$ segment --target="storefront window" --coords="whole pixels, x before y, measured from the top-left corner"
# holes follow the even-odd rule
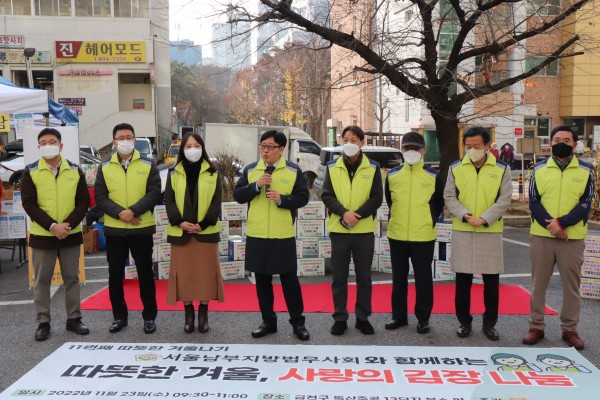
[[[35,0],[35,16],[71,16],[71,0]]]

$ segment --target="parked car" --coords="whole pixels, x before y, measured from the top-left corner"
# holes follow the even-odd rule
[[[94,146],[90,145],[80,145],[80,151],[83,152],[84,152],[93,156],[100,159],[101,158],[99,153],[97,149]]]
[[[166,154],[164,159],[164,163],[168,163],[172,162],[177,161],[178,156],[180,150],[181,140],[175,140],[170,146]]]
[[[151,159],[156,159],[157,150],[153,147],[151,141],[145,137],[136,137],[135,145],[135,149],[139,151],[141,155],[147,157]]]
[[[360,149],[370,159],[379,163],[382,170],[382,178],[385,179],[387,170],[395,167],[403,162],[401,151],[395,148],[379,146],[365,146]],[[341,145],[336,147],[324,147],[321,149],[320,160],[320,166],[313,185],[314,193],[319,199],[321,196],[322,188],[327,166],[329,162],[338,158],[341,156],[342,149]]]
[[[20,153],[15,156],[7,160],[0,163],[0,179],[4,182],[11,184],[18,183],[20,180],[25,168],[24,154]],[[85,152],[80,152],[80,166],[86,175],[86,181],[89,186],[93,186],[95,182],[96,171],[102,161],[99,159]]]

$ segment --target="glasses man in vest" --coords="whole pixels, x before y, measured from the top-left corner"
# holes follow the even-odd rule
[[[499,289],[499,274],[504,271],[502,234],[503,230],[503,215],[510,205],[512,193],[511,171],[508,164],[488,154],[491,139],[488,131],[482,127],[472,127],[463,134],[463,144],[466,153],[462,160],[456,161],[450,166],[444,193],[445,204],[453,215],[451,244],[452,248],[451,266],[456,273],[455,298],[456,315],[460,325],[456,336],[463,338],[470,335],[473,317],[470,313],[470,296],[473,274],[482,274],[484,285],[484,300],[485,308],[482,331],[487,338],[494,341],[500,339],[495,327],[498,317]]]
[[[27,166],[21,181],[21,190],[23,207],[31,219],[29,245],[32,249],[32,262],[35,275],[34,300],[39,325],[33,338],[38,341],[47,340],[50,334],[50,288],[57,258],[58,259],[65,290],[65,300],[67,315],[66,329],[80,335],[87,335],[90,329],[81,322],[80,301],[80,286],[78,274],[80,255],[80,247],[83,242],[81,223],[86,214],[90,201],[84,173],[76,164],[70,162],[60,154],[63,148],[60,131],[52,128],[45,128],[38,134],[38,147],[41,158],[34,163]]]
[[[342,335],[347,328],[348,312],[347,308],[349,268],[351,256],[355,267],[357,291],[355,308],[356,320],[355,327],[363,334],[374,334],[374,329],[368,319],[372,312],[371,300],[372,294],[371,269],[374,250],[374,233],[377,228],[376,214],[383,201],[383,187],[380,168],[378,163],[367,158],[360,150],[364,143],[364,132],[359,126],[347,126],[343,131],[341,136],[344,143],[342,147],[343,155],[328,164],[322,192],[322,199],[329,212],[328,229],[330,233],[332,252],[332,291],[335,311],[333,315],[334,323],[331,329],[332,335]]]
[[[436,171],[424,167],[425,142],[423,136],[416,132],[409,132],[402,137],[403,164],[389,171],[386,178],[385,193],[390,212],[387,234],[389,240],[392,266],[392,320],[385,325],[385,329],[392,330],[408,324],[407,307],[409,261],[412,261],[416,290],[415,315],[418,321],[417,333],[426,333],[430,331],[429,320],[434,302],[432,264],[437,235],[436,222],[443,209],[443,198],[444,182]]]
[[[157,314],[152,254],[153,250],[153,235],[155,228],[153,209],[159,203],[161,196],[161,186],[160,177],[154,161],[140,155],[139,151],[135,150],[135,136],[134,129],[130,124],[122,123],[113,127],[113,144],[117,150],[108,162],[103,163],[98,169],[95,186],[95,197],[98,208],[104,212],[104,233],[106,237],[107,259],[109,266],[109,294],[112,306],[114,320],[108,329],[112,333],[118,332],[128,325],[128,311],[124,296],[123,284],[125,263],[130,251],[134,260],[139,280],[140,295],[143,305],[144,332],[150,334],[156,331],[155,319]]]
[[[297,274],[296,239],[295,223],[296,210],[306,205],[309,198],[308,186],[301,170],[296,164],[287,161],[282,157],[288,140],[283,132],[272,130],[261,135],[259,148],[261,160],[246,167],[236,186],[234,193],[235,200],[241,204],[248,203],[247,232],[245,260],[245,269],[255,273],[257,295],[262,316],[263,323],[252,333],[252,337],[259,338],[277,331],[277,317],[273,309],[274,303],[274,296],[272,284],[272,275],[279,274],[282,288],[294,334],[302,341],[309,340],[309,333],[306,329],[301,289]]]
[[[568,344],[579,350],[584,349],[584,342],[576,332],[580,316],[580,277],[584,256],[585,242],[588,226],[587,221],[595,191],[592,167],[574,157],[574,150],[578,139],[577,134],[568,126],[558,126],[551,131],[552,156],[536,165],[531,177],[529,193],[529,204],[532,215],[530,256],[532,275],[532,292],[530,304],[530,313],[529,330],[523,339],[523,343],[532,345],[543,339],[545,326],[544,318],[545,294],[556,263],[558,267],[563,288],[563,300],[560,313],[562,337]]]

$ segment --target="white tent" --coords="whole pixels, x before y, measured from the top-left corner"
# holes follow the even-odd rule
[[[16,114],[29,113],[48,113],[48,92],[45,90],[23,88],[0,84],[0,113]]]

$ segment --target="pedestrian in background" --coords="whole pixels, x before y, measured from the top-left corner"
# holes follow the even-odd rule
[[[263,322],[257,329],[252,332],[252,337],[259,338],[277,331],[277,317],[274,311],[274,296],[271,276],[278,273],[283,292],[294,334],[301,340],[309,340],[310,336],[305,326],[304,308],[300,283],[297,274],[296,236],[295,221],[297,210],[308,203],[309,195],[307,184],[300,168],[295,164],[284,159],[283,154],[288,140],[283,132],[272,130],[262,134],[259,147],[261,160],[246,167],[235,188],[234,197],[237,202],[248,205],[245,269],[255,273],[257,295]]]
[[[99,166],[95,184],[95,193],[97,206],[104,214],[104,233],[106,238],[107,256],[109,267],[109,294],[112,306],[114,320],[108,329],[112,333],[118,332],[128,325],[128,311],[124,296],[123,282],[126,262],[130,252],[134,260],[139,280],[140,295],[143,305],[144,332],[150,334],[156,331],[155,319],[157,314],[152,254],[153,250],[153,235],[156,231],[153,213],[154,207],[159,203],[161,196],[161,185],[159,173],[154,161],[141,155],[135,148],[135,135],[133,125],[122,123],[113,127],[113,145],[117,150],[110,160]]]
[[[551,131],[552,156],[536,165],[530,179],[529,204],[532,215],[530,250],[532,285],[529,329],[522,342],[531,345],[535,344],[544,337],[545,324],[544,320],[545,302],[545,294],[556,263],[559,272],[563,289],[563,296],[560,314],[562,337],[569,345],[579,350],[584,349],[584,343],[577,331],[581,308],[580,293],[580,276],[584,258],[585,242],[588,226],[588,218],[595,191],[592,167],[574,157],[575,148],[578,138],[570,126],[558,126]]]
[[[333,315],[334,323],[331,329],[332,335],[342,335],[347,328],[348,313],[347,306],[349,269],[351,258],[354,262],[356,277],[357,293],[355,309],[356,319],[355,327],[365,334],[374,334],[374,329],[368,319],[372,312],[371,300],[372,294],[371,268],[374,250],[374,233],[377,227],[377,209],[381,206],[383,198],[383,187],[380,168],[378,163],[367,158],[360,149],[365,143],[363,130],[355,125],[344,128],[341,136],[344,143],[342,147],[342,156],[328,163],[322,191],[322,201],[328,209],[329,215],[327,223],[330,234],[332,251],[332,291],[335,310]]]
[[[463,159],[455,162],[450,166],[444,193],[445,204],[454,217],[452,224],[452,252],[451,265],[456,274],[455,299],[456,316],[460,324],[457,337],[467,337],[471,334],[473,318],[470,311],[473,274],[479,273],[483,275],[485,311],[483,315],[482,331],[489,340],[499,340],[499,335],[495,328],[498,317],[499,289],[499,274],[504,271],[502,234],[503,230],[503,215],[510,205],[512,190],[510,165],[489,155],[490,135],[484,127],[474,127],[467,130],[463,137],[465,152]]]
[[[491,147],[489,152],[497,159],[499,158],[500,154],[497,148],[497,147],[496,143],[492,143]]]
[[[169,224],[167,228],[168,242],[172,244],[167,299],[168,304],[174,304],[178,301],[183,301],[185,312],[184,332],[190,333],[194,331],[195,315],[193,301],[199,301],[198,316],[198,330],[202,333],[209,331],[208,316],[209,299],[224,302],[224,291],[219,260],[218,243],[220,239],[220,219],[222,192],[222,183],[218,172],[210,160],[202,139],[197,133],[189,133],[183,138],[175,167],[169,170],[164,196],[164,202],[169,220]]]
[[[38,147],[41,159],[27,166],[21,180],[22,206],[31,219],[29,245],[32,249],[32,263],[34,271],[34,301],[37,315],[36,319],[39,324],[34,337],[37,342],[48,339],[51,327],[50,302],[50,288],[57,258],[58,259],[65,290],[65,303],[67,314],[66,330],[82,335],[88,335],[89,328],[81,321],[80,300],[80,284],[78,275],[82,241],[81,222],[85,217],[90,201],[84,173],[78,166],[68,160],[60,154],[63,148],[60,132],[53,128],[45,128],[38,135]]]
[[[401,147],[404,163],[388,172],[385,184],[385,196],[390,210],[387,234],[389,240],[392,268],[392,320],[385,324],[386,329],[391,330],[408,325],[407,307],[409,259],[412,263],[415,279],[416,297],[414,312],[418,320],[417,333],[428,333],[430,329],[429,321],[434,301],[432,264],[437,236],[436,222],[443,209],[443,197],[444,183],[437,171],[424,167],[425,142],[421,133],[409,132],[403,136]]]

